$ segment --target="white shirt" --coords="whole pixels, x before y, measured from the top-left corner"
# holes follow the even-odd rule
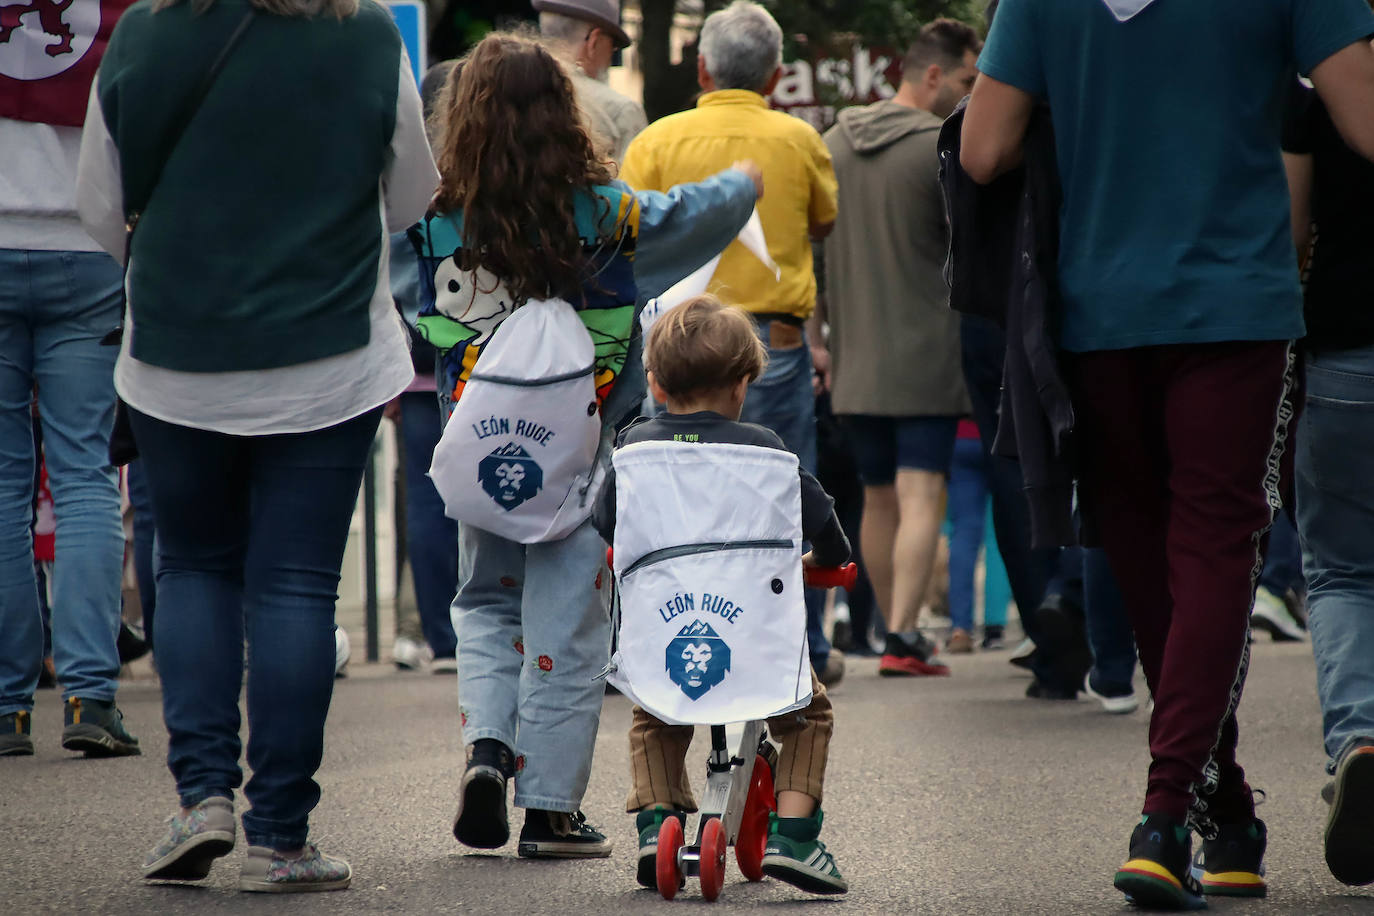
[[[370,304],[371,331],[368,344],[359,349],[301,364],[265,370],[201,373],[165,369],[137,360],[129,352],[134,333],[131,310],[126,316],[124,340],[115,370],[115,389],[130,407],[168,423],[236,435],[255,436],[307,432],[333,426],[382,405],[404,391],[413,378],[408,336],[391,298],[389,278],[389,234],[406,229],[423,217],[439,180],[424,130],[421,103],[407,56],[402,51],[396,120],[386,169],[380,177],[381,238],[378,250],[377,283]],[[77,201],[82,220],[91,236],[116,258],[123,260],[125,235],[119,155],[98,103],[98,83],[92,87],[79,163]]]

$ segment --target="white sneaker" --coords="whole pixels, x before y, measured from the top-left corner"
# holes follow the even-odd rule
[[[416,670],[422,668],[427,660],[427,653],[428,647],[406,636],[397,636],[393,644],[393,661],[398,669],[407,670]]]
[[[346,667],[351,655],[351,644],[347,633],[343,628],[336,625],[335,630],[336,656],[335,678],[347,677]]]
[[[1269,633],[1274,642],[1303,641],[1306,637],[1306,633],[1289,609],[1286,601],[1261,585],[1257,590],[1251,620],[1252,627]]]
[[[431,663],[430,669],[432,674],[455,674],[459,671],[456,657],[450,656],[442,658],[434,658]]]
[[[1035,644],[1030,638],[1024,638],[1015,648],[1008,657],[1008,661],[1014,661],[1025,658],[1034,652],[1036,648]]]
[[[1099,702],[1105,712],[1112,714],[1128,714],[1134,712],[1140,705],[1138,697],[1133,688],[1130,693],[1110,696],[1100,693],[1093,688],[1091,681],[1091,670],[1085,677],[1083,690],[1087,696]]]

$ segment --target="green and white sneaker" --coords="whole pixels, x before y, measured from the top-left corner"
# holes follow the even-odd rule
[[[762,865],[763,873],[813,894],[840,894],[848,892],[848,884],[841,874],[832,856],[818,838],[824,814],[818,809],[814,816],[807,818],[779,818],[776,813],[770,814],[769,836]]]
[[[636,816],[636,827],[638,834],[637,882],[643,887],[652,888],[657,887],[657,841],[662,824],[669,817],[676,817],[686,827],[686,813],[668,808],[651,808],[639,811]]]

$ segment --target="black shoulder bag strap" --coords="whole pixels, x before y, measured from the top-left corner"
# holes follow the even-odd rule
[[[154,160],[148,189],[141,207],[130,208],[125,200],[126,229],[124,259],[124,275],[120,294],[126,291],[133,236],[140,218],[155,191],[164,168],[232,52],[256,17],[258,11],[250,4],[247,11],[228,38],[195,90],[185,101],[168,127],[161,156]],[[117,399],[114,425],[108,450],[111,465],[122,466],[137,458],[138,454],[129,422],[127,408],[122,399]],[[102,338],[101,344],[113,346],[120,345],[123,337],[123,311],[120,324]]]

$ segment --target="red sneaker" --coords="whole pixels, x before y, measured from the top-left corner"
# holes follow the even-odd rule
[[[909,676],[950,676],[950,668],[943,661],[936,658],[938,646],[918,631],[914,644],[903,637],[892,634],[887,636],[883,654],[879,660],[878,672],[880,676],[894,677]]]

